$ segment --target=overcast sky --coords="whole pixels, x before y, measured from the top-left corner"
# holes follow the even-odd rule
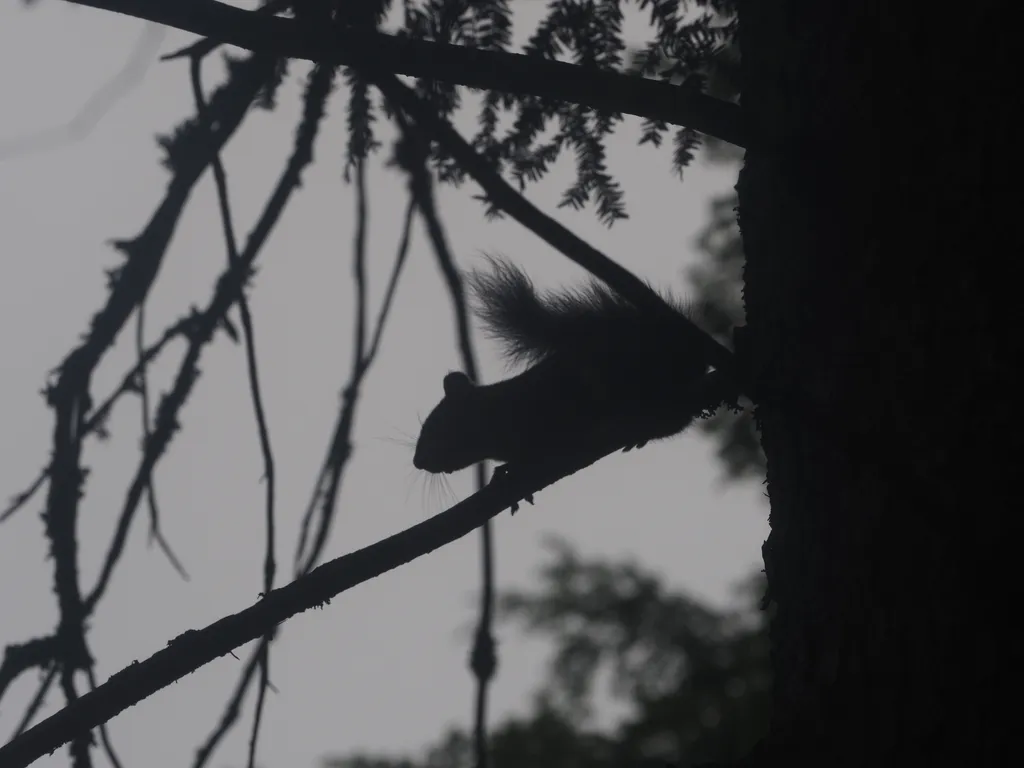
[[[154,139],[192,111],[186,64],[151,61],[193,39],[129,18],[49,0],[28,11],[12,1],[0,6],[0,178],[0,340],[3,392],[0,402],[0,497],[20,492],[45,464],[53,418],[39,394],[48,373],[77,341],[105,297],[105,270],[121,262],[108,241],[137,235],[162,196],[167,180]],[[260,764],[312,768],[327,754],[357,750],[414,751],[449,725],[469,725],[473,684],[465,664],[475,614],[479,541],[474,534],[288,622],[273,649],[271,675],[276,688],[265,711]],[[250,605],[260,592],[264,537],[262,465],[246,382],[243,350],[221,335],[203,357],[199,384],[181,419],[184,428],[155,475],[165,532],[193,578],[184,583],[147,539],[145,515],[139,515],[108,594],[91,623],[89,638],[100,680],[164,647],[168,639]],[[724,604],[735,581],[759,565],[767,511],[759,484],[725,485],[710,442],[692,434],[607,459],[539,494],[536,506],[495,521],[497,578],[500,588],[530,586],[544,557],[543,534],[565,535],[583,554],[633,558],[698,597]],[[337,91],[316,146],[316,161],[261,256],[251,298],[278,479],[280,585],[289,576],[297,526],[327,441],[350,363],[354,192],[340,182],[344,140],[344,91]],[[381,353],[365,387],[329,559],[408,527],[442,508],[401,443],[440,397],[442,376],[458,366],[451,312],[423,232],[419,228]],[[686,293],[685,267],[694,262],[693,237],[708,216],[708,198],[732,186],[736,169],[693,165],[682,184],[668,170],[668,151],[635,147],[639,121],[628,118],[611,143],[609,168],[626,188],[631,219],[607,230],[588,212],[555,211],[556,217],[608,254],[653,283]],[[110,721],[112,737],[125,766],[186,766],[219,717],[242,665],[228,655]],[[0,529],[0,644],[50,634],[57,618],[39,497]],[[225,260],[211,177],[205,176],[186,209],[146,311],[150,340],[192,304],[205,305]],[[126,398],[111,420],[111,441],[87,443],[85,462],[91,469],[80,520],[81,582],[91,589],[138,457],[139,401]],[[289,152],[306,66],[294,65],[277,112],[251,114],[225,155],[239,234],[248,233]],[[544,286],[577,282],[581,271],[513,222],[485,223],[469,185],[440,193],[442,215],[460,265],[473,266],[481,251],[504,252]],[[492,722],[529,707],[529,695],[544,675],[545,646],[500,627],[500,669],[492,693]],[[404,180],[376,162],[370,172],[371,284],[377,302],[394,255],[406,198]],[[73,132],[59,131],[138,49],[145,51],[121,101],[97,120],[81,119]],[[103,397],[133,361],[133,333],[124,333],[94,380],[93,396]],[[38,683],[34,673],[19,680],[0,708],[0,733],[7,739]],[[550,180],[529,190],[529,198],[551,212],[573,169],[564,161]],[[216,754],[211,766],[244,765],[248,719]],[[165,392],[182,353],[176,346],[151,375],[154,393]],[[495,349],[479,343],[488,382],[504,374]],[[525,3],[518,19],[520,37],[543,6]],[[471,492],[470,471],[451,479],[459,499]],[[37,765],[67,765],[64,748]],[[206,82],[211,89],[222,73],[212,59]],[[61,703],[53,692],[46,713]]]

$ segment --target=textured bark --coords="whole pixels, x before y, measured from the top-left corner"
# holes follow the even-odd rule
[[[772,530],[763,550],[771,598],[775,709],[772,733],[750,762],[794,766],[997,765],[1010,754],[1015,703],[1005,695],[1021,682],[1006,627],[1019,577],[1011,571],[1019,460],[1016,410],[1008,408],[1019,344],[1011,310],[1022,238],[1013,218],[1019,206],[1016,138],[1013,29],[991,0],[955,11],[917,3],[802,0],[741,0],[742,94],[750,145],[739,185],[740,217],[747,260],[745,288],[751,375],[768,394],[758,409],[768,467]]]

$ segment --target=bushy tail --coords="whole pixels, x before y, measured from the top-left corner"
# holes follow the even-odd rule
[[[504,345],[507,357],[516,362],[536,363],[554,353],[577,350],[613,337],[623,329],[623,324],[635,323],[640,317],[638,310],[626,300],[595,281],[579,289],[539,293],[527,275],[513,263],[488,255],[489,271],[476,270],[469,274],[468,280],[475,302],[475,312],[484,323],[489,334]]]

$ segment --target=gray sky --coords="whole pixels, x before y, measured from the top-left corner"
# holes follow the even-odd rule
[[[77,341],[105,294],[103,270],[121,262],[107,242],[139,233],[168,182],[153,138],[192,111],[186,63],[154,63],[139,83],[83,137],[34,152],[46,130],[64,125],[122,65],[144,33],[166,53],[192,38],[169,30],[161,40],[139,20],[49,1],[28,12],[18,2],[0,5],[0,233],[0,340],[3,392],[0,402],[0,496],[25,488],[48,458],[52,416],[39,395],[45,376]],[[325,608],[289,620],[273,650],[271,674],[279,693],[268,698],[260,749],[262,766],[315,766],[323,755],[360,749],[412,751],[449,725],[469,725],[473,681],[465,667],[478,583],[478,538],[474,535],[345,594]],[[146,547],[146,515],[139,515],[110,590],[92,622],[90,636],[100,680],[163,647],[169,638],[252,604],[260,590],[264,535],[262,469],[241,349],[221,335],[204,356],[198,388],[182,417],[183,429],[155,475],[165,533],[192,575],[182,582],[157,550]],[[726,602],[733,582],[756,566],[767,530],[765,501],[758,483],[724,486],[710,441],[693,434],[613,457],[538,494],[536,506],[495,520],[498,586],[529,586],[543,557],[542,534],[568,537],[584,555],[630,556],[699,597]],[[261,257],[251,300],[278,476],[279,585],[289,574],[297,526],[329,434],[350,358],[354,194],[339,181],[343,160],[344,92],[338,91],[316,146],[316,161]],[[419,227],[383,349],[365,387],[329,557],[336,557],[408,526],[443,508],[411,466],[411,450],[392,440],[416,433],[419,421],[440,398],[443,373],[458,366],[450,306]],[[707,198],[732,186],[735,170],[693,165],[682,184],[667,171],[667,151],[635,147],[639,121],[630,118],[611,143],[609,168],[626,187],[631,218],[607,231],[592,215],[553,208],[573,169],[563,160],[551,178],[527,194],[600,249],[647,279],[682,293],[694,235],[707,217]],[[186,766],[219,717],[242,665],[229,656],[211,664],[110,721],[111,735],[125,765]],[[151,339],[192,304],[205,305],[225,258],[210,175],[197,188],[171,246],[146,314]],[[0,528],[0,644],[50,633],[57,616],[39,511],[42,497]],[[84,461],[92,470],[81,512],[82,583],[91,589],[138,457],[140,405],[129,398],[114,414],[109,442],[88,442]],[[239,234],[248,233],[289,151],[306,67],[294,64],[277,113],[252,113],[225,155]],[[506,253],[542,284],[572,283],[581,271],[513,222],[485,223],[469,185],[440,193],[442,215],[461,266],[472,266],[481,250]],[[492,722],[528,707],[530,693],[544,676],[545,645],[499,626],[500,669],[492,694]],[[377,300],[394,255],[406,196],[403,178],[376,166],[371,172],[371,283]],[[133,360],[133,333],[125,333],[100,370],[92,394],[103,397]],[[0,732],[6,740],[38,682],[33,675],[21,678],[0,709]],[[248,719],[213,759],[216,766],[244,765]],[[183,352],[178,345],[150,375],[154,394],[165,392]],[[504,373],[493,348],[479,344],[487,381]],[[472,491],[469,471],[451,480],[459,499]],[[526,3],[519,33],[543,7]],[[36,765],[66,766],[64,748]],[[221,72],[211,59],[205,83],[212,89]],[[53,693],[46,714],[60,703]]]

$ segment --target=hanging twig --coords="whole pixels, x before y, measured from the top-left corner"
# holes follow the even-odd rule
[[[436,258],[449,290],[456,321],[457,337],[464,370],[473,381],[480,381],[472,342],[469,316],[462,277],[456,268],[436,206],[433,187],[427,166],[427,152],[422,138],[410,128],[399,109],[393,111],[400,128],[401,138],[396,151],[398,162],[409,174],[411,192],[423,216]],[[494,582],[492,528],[487,521],[481,528],[481,591],[479,619],[470,656],[470,667],[477,681],[474,713],[474,749],[477,768],[487,768],[488,754],[486,723],[489,684],[496,670],[497,662],[492,626]],[[479,462],[474,467],[475,486],[478,491],[486,484],[486,462]]]
[[[244,285],[238,297],[250,394],[257,426],[258,439],[264,463],[266,541],[265,546],[263,592],[269,592],[273,587],[276,568],[275,466],[267,421],[263,404],[256,354],[254,326]],[[237,266],[240,260],[231,211],[226,173],[220,154],[216,153],[213,158],[212,166],[229,267]],[[272,634],[265,637],[259,648],[260,687],[250,737],[249,768],[254,768],[257,739],[265,701],[266,690],[269,685],[269,650]],[[202,121],[208,121],[207,107],[201,80],[202,57],[193,56],[190,62],[190,76],[197,113]]]

